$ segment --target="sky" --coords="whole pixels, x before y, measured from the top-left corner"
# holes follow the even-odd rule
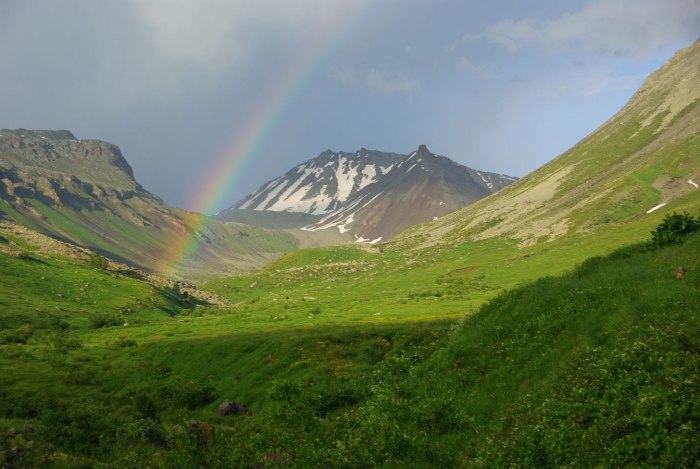
[[[327,149],[352,152],[362,148],[408,154],[423,143],[431,150],[472,168],[522,177],[575,144],[619,110],[650,73],[700,36],[700,3],[696,0],[573,0],[547,1],[493,0],[198,0],[0,0],[0,128],[68,129],[81,139],[102,139],[118,145],[143,186],[174,206],[211,214],[227,207],[270,180]]]

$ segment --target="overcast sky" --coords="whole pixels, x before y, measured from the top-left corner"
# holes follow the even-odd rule
[[[350,151],[364,148],[408,153],[424,142],[432,151],[477,169],[523,176],[563,152],[615,113],[650,74],[680,48],[688,46],[700,36],[700,3],[696,0],[483,1],[473,0],[60,0],[0,0],[0,128],[69,129],[80,139],[97,138],[119,145],[139,180],[149,190],[181,208],[213,211],[224,208],[288,169],[328,149]],[[236,166],[242,173],[216,207],[197,207],[195,192],[207,190],[208,176],[220,158],[236,158],[236,141],[247,138],[257,132],[259,139],[246,166]]]

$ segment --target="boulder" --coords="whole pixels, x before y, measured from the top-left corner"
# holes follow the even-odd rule
[[[251,412],[243,406],[233,401],[226,400],[218,407],[218,413],[223,416],[234,415],[247,415]]]

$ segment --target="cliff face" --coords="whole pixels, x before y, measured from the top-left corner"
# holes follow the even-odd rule
[[[73,176],[87,183],[99,184],[119,189],[136,190],[141,188],[134,178],[133,170],[121,153],[118,147],[112,144],[98,140],[77,140],[70,131],[13,130],[2,129],[0,133],[0,166],[17,168],[21,172],[50,177]]]

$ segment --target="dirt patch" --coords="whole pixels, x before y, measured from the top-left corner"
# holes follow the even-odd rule
[[[476,266],[468,266],[462,268],[456,269],[450,272],[449,272],[448,276],[454,277],[461,276],[468,273],[475,271],[477,268]]]
[[[563,168],[553,173],[536,185],[528,187],[511,197],[504,197],[492,209],[473,220],[471,225],[475,226],[488,220],[502,217],[504,221],[475,235],[475,239],[485,239],[495,237],[507,233],[512,233],[515,237],[523,239],[544,236],[555,236],[565,233],[569,222],[563,223],[559,216],[554,218],[550,216],[537,219],[538,212],[545,204],[553,198],[563,179],[573,171],[576,166],[572,165]],[[530,215],[525,223],[524,217],[512,216],[519,213]]]
[[[698,183],[700,180],[700,170],[695,170],[694,172],[686,176],[673,178],[666,175],[661,175],[653,182],[652,186],[660,192],[661,196],[660,203],[668,203],[691,192],[699,190],[699,189],[687,181],[692,181]]]

